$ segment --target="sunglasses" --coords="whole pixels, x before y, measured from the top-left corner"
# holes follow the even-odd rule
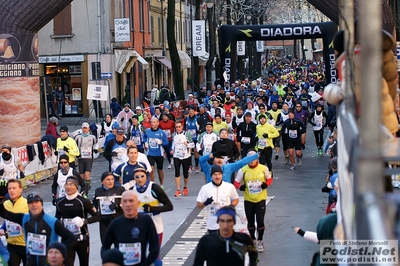
[[[60,164],[68,164],[70,162],[66,161],[60,161]]]
[[[141,178],[146,178],[146,175],[142,175],[138,176],[140,175],[136,175],[133,177],[138,179]]]

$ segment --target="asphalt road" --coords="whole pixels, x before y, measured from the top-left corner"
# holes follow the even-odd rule
[[[298,226],[305,230],[315,231],[319,219],[325,215],[325,209],[328,194],[321,192],[327,171],[329,157],[327,155],[321,156],[316,155],[316,149],[311,127],[308,127],[307,142],[303,158],[303,164],[294,171],[290,171],[288,165],[283,165],[282,151],[280,160],[273,160],[274,181],[268,189],[268,196],[274,198],[267,204],[265,222],[266,227],[264,238],[265,252],[259,254],[260,265],[309,265],[313,254],[319,249],[319,245],[307,241],[294,233],[293,227]],[[165,258],[164,265],[192,265],[197,241],[205,231],[204,224],[204,213],[195,208],[197,194],[204,182],[203,174],[191,173],[189,178],[189,196],[185,197],[174,198],[175,188],[173,169],[167,169],[166,160],[164,166],[165,179],[164,188],[174,205],[173,212],[163,214],[165,227],[163,246],[161,252],[161,257]],[[34,190],[42,193],[48,211],[53,214],[54,210],[51,205],[51,187],[52,180],[47,180],[25,190],[24,195]],[[91,237],[91,265],[100,265],[99,253],[101,245],[98,240],[98,225],[90,225]],[[101,155],[94,163],[92,173],[93,183],[92,188],[100,186],[100,174],[108,169],[108,163]],[[241,226],[245,228],[245,220],[242,207],[239,207]],[[89,192],[89,199],[93,196],[94,189]],[[60,125],[67,122],[63,120]],[[194,235],[190,233],[195,231]]]

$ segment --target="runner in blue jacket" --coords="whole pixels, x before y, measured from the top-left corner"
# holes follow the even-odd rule
[[[213,163],[222,167],[223,173],[223,181],[227,182],[232,183],[231,180],[232,174],[236,172],[243,167],[249,163],[255,160],[259,157],[258,153],[246,157],[234,163],[224,163],[224,157],[226,157],[226,153],[224,156],[223,152],[216,152],[201,156],[199,160],[201,168],[205,175],[206,183],[212,182],[211,175],[211,169],[212,165],[208,161],[209,159],[213,159]]]

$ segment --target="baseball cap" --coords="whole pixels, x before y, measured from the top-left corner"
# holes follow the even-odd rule
[[[115,121],[112,125],[112,129],[117,129],[119,126],[120,125],[116,122]]]
[[[68,127],[66,126],[61,126],[60,129],[60,131],[63,131],[68,132]]]
[[[191,92],[189,95],[188,93],[188,97],[193,97],[193,94]]]
[[[146,168],[142,167],[139,167],[135,168],[133,172],[135,173],[140,171],[141,172],[147,173],[148,172]]]
[[[253,115],[249,112],[247,112],[246,111],[245,116],[247,116],[251,117]]]
[[[206,127],[208,125],[213,126],[213,123],[209,121],[209,122],[206,123]]]
[[[36,201],[40,201],[43,205],[43,200],[41,194],[37,192],[33,192],[29,194],[28,194],[26,198],[28,203],[29,203]]]
[[[90,127],[89,123],[85,122],[82,124],[82,128],[90,128]]]
[[[117,130],[117,132],[115,133],[120,134],[124,134],[125,133],[123,128],[122,127],[118,127]]]
[[[139,105],[138,107],[137,105],[136,110],[142,110],[142,109]]]
[[[211,175],[212,175],[217,172],[222,173],[223,173],[222,170],[221,166],[217,165],[213,165],[211,169]]]

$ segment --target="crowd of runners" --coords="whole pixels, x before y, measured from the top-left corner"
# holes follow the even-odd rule
[[[46,137],[55,140],[55,154],[58,159],[58,169],[54,177],[52,186],[53,204],[56,208],[56,217],[51,217],[43,212],[43,198],[34,192],[25,199],[21,196],[22,186],[18,179],[24,178],[24,172],[18,158],[11,154],[11,147],[3,144],[0,168],[4,180],[2,197],[8,202],[1,205],[0,215],[7,219],[0,234],[8,236],[8,248],[4,250],[3,259],[8,255],[9,265],[73,265],[77,253],[81,265],[89,265],[89,253],[90,239],[87,224],[98,222],[101,241],[103,246],[101,251],[103,262],[113,262],[117,265],[163,265],[159,255],[163,234],[162,212],[173,211],[173,205],[164,191],[164,162],[168,169],[174,168],[176,190],[175,197],[197,194],[197,208],[208,208],[207,233],[200,241],[196,253],[194,265],[203,265],[205,260],[210,265],[227,265],[220,262],[232,262],[228,265],[243,265],[244,257],[235,251],[236,242],[242,243],[244,253],[249,252],[251,265],[257,265],[258,252],[264,252],[264,220],[267,191],[273,180],[273,165],[279,163],[287,165],[288,171],[294,171],[302,165],[303,149],[315,149],[315,154],[322,155],[326,153],[324,145],[324,128],[329,127],[332,131],[335,126],[335,109],[325,105],[323,94],[325,84],[323,63],[315,61],[272,57],[265,63],[269,75],[253,80],[247,79],[217,84],[209,92],[204,87],[198,92],[190,93],[185,101],[182,117],[177,117],[174,108],[175,95],[168,87],[154,88],[146,94],[143,101],[146,106],[131,107],[129,103],[107,115],[97,131],[87,123],[83,123],[81,132],[75,136],[70,136],[66,125],[57,130],[58,118],[50,118]],[[101,177],[102,186],[95,188],[94,199],[87,199],[88,192],[92,189],[91,176],[93,161],[101,150],[108,162]],[[236,220],[235,207],[239,201],[238,190],[243,191],[245,212],[247,217],[249,234],[236,233],[232,230]],[[189,173],[204,175],[205,185],[198,191],[190,190]],[[312,126],[315,138],[315,145],[306,143],[306,134],[308,123]],[[36,230],[35,223],[50,230],[46,233]],[[104,147],[98,147],[97,140],[104,137]],[[54,244],[58,236],[62,237],[62,245]]]

